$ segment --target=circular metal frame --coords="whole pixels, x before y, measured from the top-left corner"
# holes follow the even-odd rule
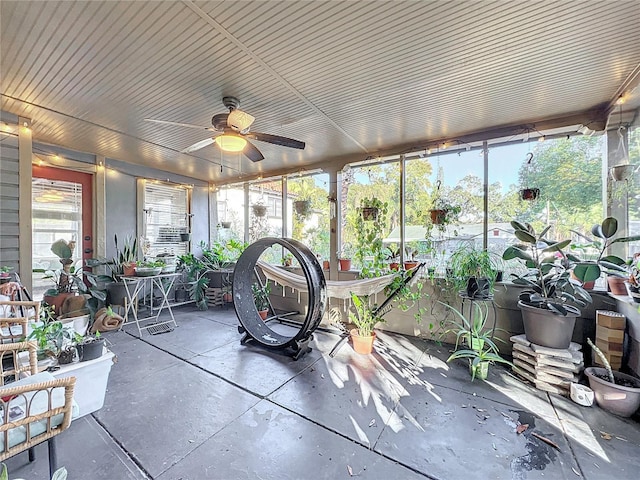
[[[283,348],[291,347],[299,351],[301,343],[309,340],[313,332],[319,325],[325,310],[327,302],[326,282],[323,271],[315,255],[303,244],[293,239],[283,238],[266,237],[258,240],[246,248],[238,260],[234,271],[233,288],[234,307],[241,325],[249,336],[261,345],[272,348]],[[302,269],[307,283],[308,301],[307,313],[298,333],[291,337],[285,336],[271,329],[260,317],[256,308],[251,287],[254,282],[255,268],[260,257],[265,250],[276,244],[280,245],[290,252],[299,263]]]

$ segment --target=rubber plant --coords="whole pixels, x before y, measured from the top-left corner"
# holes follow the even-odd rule
[[[592,234],[600,240],[592,239],[574,231],[575,234],[579,235],[587,240],[599,250],[598,256],[595,261],[579,262],[574,268],[573,273],[580,281],[584,283],[596,280],[601,276],[602,271],[611,276],[623,277],[627,276],[627,270],[625,260],[615,255],[604,255],[610,246],[619,243],[626,243],[640,240],[640,235],[614,238],[618,230],[618,221],[613,217],[607,217],[599,224],[594,225],[591,230]]]

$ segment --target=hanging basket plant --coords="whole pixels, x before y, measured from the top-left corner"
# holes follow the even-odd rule
[[[379,209],[375,207],[363,207],[361,210],[361,215],[363,220],[366,221],[374,221],[378,218]]]
[[[540,188],[533,188],[527,187],[520,190],[519,193],[521,200],[528,201],[533,201],[538,199],[540,195]],[[533,173],[533,168],[532,164],[534,156],[532,152],[528,152],[525,160],[527,171],[529,174]]]
[[[539,198],[540,194],[540,189],[538,188],[524,188],[519,191],[520,196],[521,200],[530,201],[536,200]]]
[[[305,217],[310,213],[311,209],[311,201],[309,200],[298,200],[293,202],[293,206],[297,215],[304,217]]]
[[[633,165],[628,164],[624,165],[619,165],[611,167],[609,170],[611,177],[614,181],[626,181],[632,178],[632,176],[638,167],[638,165]]]
[[[265,216],[267,212],[267,208],[265,205],[261,204],[253,204],[252,207],[253,214],[257,217],[263,217]]]
[[[384,202],[375,197],[370,198],[363,198],[360,203],[360,212],[361,218],[365,221],[376,221],[380,212],[381,208],[384,206]]]
[[[447,213],[448,213],[446,209],[431,209],[430,212],[431,222],[435,225],[442,225],[446,223],[447,217]]]

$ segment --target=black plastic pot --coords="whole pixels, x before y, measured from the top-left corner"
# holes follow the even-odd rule
[[[68,364],[73,362],[75,356],[76,350],[76,349],[70,347],[66,349],[61,351],[58,355],[58,363],[61,364]]]
[[[469,277],[467,282],[466,293],[469,298],[485,298],[489,297],[490,293],[490,282],[488,278],[484,277]]]
[[[180,236],[181,241],[184,242],[190,241],[191,237],[191,234],[189,233],[181,233]]]
[[[79,360],[82,362],[96,359],[102,356],[103,351],[105,342],[105,338],[100,338],[87,343],[77,345]]]

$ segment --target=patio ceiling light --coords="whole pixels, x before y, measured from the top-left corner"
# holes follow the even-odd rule
[[[245,139],[239,136],[226,133],[215,138],[215,142],[223,151],[232,152],[238,152],[242,151],[245,147],[247,143]]]

